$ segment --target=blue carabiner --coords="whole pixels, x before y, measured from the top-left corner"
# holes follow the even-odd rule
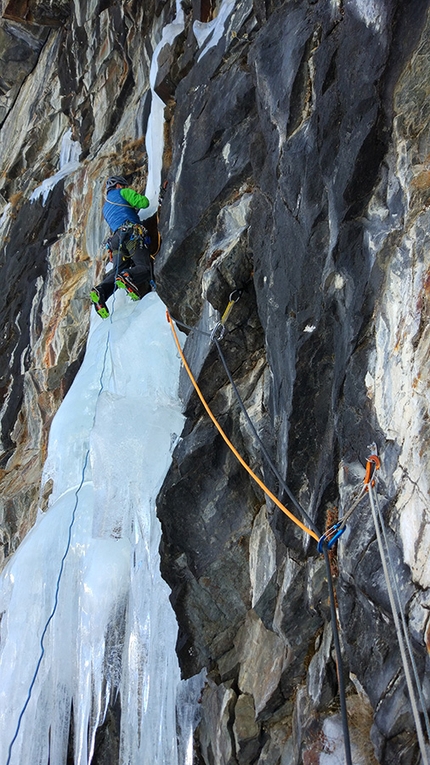
[[[327,549],[331,550],[334,545],[346,529],[346,525],[342,527],[342,522],[338,522],[325,532],[321,537],[318,542],[317,549],[319,553],[323,553],[323,549],[324,543],[327,543]],[[327,542],[327,535],[335,530],[336,533]]]
[[[346,526],[342,526],[344,527],[337,529],[336,533],[328,543],[327,545],[327,549],[330,550],[338,540],[343,533],[345,532],[346,528]]]

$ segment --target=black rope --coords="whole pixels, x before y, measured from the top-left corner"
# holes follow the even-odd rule
[[[337,621],[335,596],[330,562],[326,543],[323,544],[323,552],[328,583],[333,638],[336,656],[338,684],[345,752],[346,765],[352,765],[349,729],[346,702],[346,696],[343,672],[343,661],[341,651]],[[287,486],[266,449],[245,407],[227,364],[218,340],[215,336],[213,339],[218,351],[220,358],[238,401],[240,408],[253,432],[267,461],[269,466],[278,480],[280,485],[284,489],[295,506],[302,514],[310,527],[320,536],[320,534],[313,521]]]
[[[223,365],[230,383],[237,398],[241,410],[245,417],[247,422],[251,429],[269,466],[277,479],[281,487],[287,494],[289,498],[296,508],[301,514],[306,521],[309,527],[320,537],[321,535],[312,519],[295,497],[282,477],[269,454],[252,421],[247,411],[227,364],[218,340],[215,336],[213,340],[217,348],[220,359]]]
[[[343,664],[337,620],[335,594],[327,545],[324,541],[322,548],[325,563],[329,594],[331,619],[337,669],[339,698],[345,751],[346,765],[353,765],[352,760],[346,700],[346,693],[344,679]],[[291,501],[315,533],[321,536],[314,522],[291,491],[283,479],[264,445],[247,411],[230,371],[221,348],[219,341],[214,333],[208,333],[194,327],[189,326],[177,321],[178,325],[190,330],[209,336],[215,344],[221,361],[230,383],[235,394],[241,410],[259,445],[268,465],[279,482],[280,487],[285,491]]]
[[[343,664],[337,620],[336,605],[332,574],[328,552],[326,544],[323,544],[323,552],[327,577],[329,594],[333,639],[335,649],[338,680],[338,685],[345,753],[346,765],[352,765],[352,759],[346,701],[346,695],[343,668]],[[247,411],[227,364],[218,340],[214,335],[213,340],[217,348],[219,356],[243,414],[260,446],[262,452],[267,461],[268,465],[278,480],[281,487],[285,491],[296,508],[302,515],[312,530],[320,536],[318,529],[309,515],[304,509],[286,484],[265,447]]]
[[[186,329],[192,332],[196,332],[206,336],[210,338],[212,333],[199,329],[200,328],[190,326],[176,319],[173,319],[177,325]]]
[[[332,575],[328,551],[325,543],[323,546],[323,552],[326,568],[329,593],[331,618],[334,645],[335,649],[336,657],[338,681],[338,689],[340,702],[342,725],[345,751],[346,765],[353,765],[352,760],[348,721],[346,701],[346,695],[343,672],[343,665],[337,620],[335,597]]]

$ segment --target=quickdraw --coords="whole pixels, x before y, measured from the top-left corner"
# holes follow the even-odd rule
[[[323,553],[324,546],[326,546],[328,550],[331,550],[334,545],[345,531],[346,527],[343,520],[335,524],[328,529],[320,538],[318,542],[317,547],[319,553]]]
[[[223,313],[219,322],[215,326],[211,334],[211,340],[222,340],[225,334],[225,325],[232,309],[235,304],[240,298],[242,294],[242,290],[238,289],[232,291],[229,297],[229,301],[226,308]]]
[[[325,545],[329,551],[345,531],[347,522],[350,517],[362,499],[369,490],[369,486],[374,487],[376,482],[374,477],[376,470],[380,470],[380,459],[376,454],[372,454],[367,458],[365,475],[363,481],[363,486],[358,496],[352,505],[340,521],[330,527],[324,533],[320,538],[317,546],[318,552],[322,553]]]

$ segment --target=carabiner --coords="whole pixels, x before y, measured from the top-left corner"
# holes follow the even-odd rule
[[[241,289],[234,289],[230,294],[229,298],[229,302],[232,302],[237,303],[240,298],[242,294],[243,290]]]
[[[380,458],[375,454],[371,454],[367,459],[366,470],[364,480],[363,478],[363,482],[367,487],[370,482],[373,488],[375,481],[374,483],[373,476],[375,471],[380,469]],[[372,473],[372,463],[375,466]]]
[[[328,529],[320,538],[318,542],[317,549],[319,553],[322,553],[325,542],[328,550],[331,550],[334,545],[345,531],[347,526],[342,525],[342,520]],[[329,534],[333,534],[329,540],[328,539]]]
[[[210,338],[211,342],[218,341],[222,340],[225,334],[226,330],[224,324],[220,320],[215,326],[212,331],[210,335]],[[217,332],[219,333],[217,337]]]

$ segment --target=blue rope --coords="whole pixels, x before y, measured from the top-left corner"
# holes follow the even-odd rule
[[[29,704],[33,690],[45,652],[44,640],[48,629],[58,607],[58,602],[59,588],[63,573],[65,560],[70,550],[72,530],[75,520],[79,497],[79,492],[82,488],[90,450],[88,449],[85,456],[84,465],[82,473],[81,481],[75,493],[75,502],[68,530],[68,537],[66,547],[63,555],[61,561],[59,573],[57,579],[54,600],[54,605],[43,630],[40,642],[41,652],[29,688],[27,697],[19,716],[15,733],[9,746],[8,757],[6,765],[9,765],[11,758],[13,746],[18,736],[23,716]]]
[[[45,624],[40,640],[40,655],[31,681],[29,687],[27,697],[19,715],[15,732],[9,746],[6,765],[10,765],[13,747],[19,733],[23,717],[31,699],[32,694],[45,652],[45,647],[44,642],[49,626],[55,615],[58,605],[60,585],[64,569],[65,561],[70,549],[72,536],[72,532],[76,517],[79,500],[79,494],[83,486],[90,453],[90,447],[88,447],[85,455],[80,482],[75,492],[75,502],[68,530],[67,544],[61,560],[60,567],[56,583],[53,608]],[[102,368],[99,380],[99,390],[97,396],[96,404],[104,388],[104,384],[103,380],[106,369],[107,356],[110,344],[111,325],[107,334],[104,352]],[[112,318],[114,311],[115,298],[114,296],[112,307],[112,314],[110,314],[110,324],[112,324]],[[94,426],[96,416],[94,411],[92,426]]]

